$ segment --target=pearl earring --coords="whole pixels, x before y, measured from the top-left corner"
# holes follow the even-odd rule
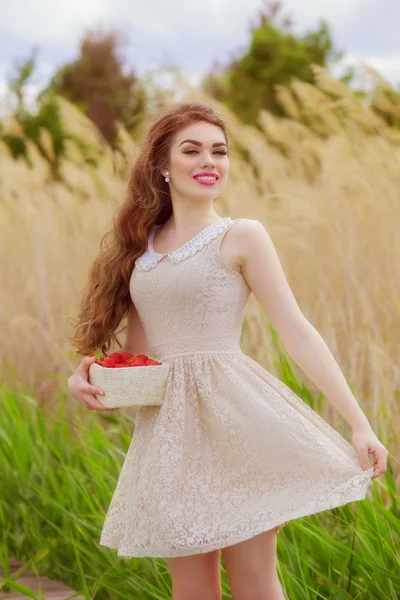
[[[168,182],[170,178],[168,177],[169,173],[167,170],[166,173],[165,181]]]

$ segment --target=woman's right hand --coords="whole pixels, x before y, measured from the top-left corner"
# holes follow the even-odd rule
[[[85,406],[88,410],[107,411],[112,411],[119,410],[119,408],[106,408],[96,399],[95,395],[104,395],[104,391],[98,387],[90,384],[88,380],[89,376],[89,367],[96,360],[96,356],[85,356],[82,360],[75,372],[68,380],[68,391],[76,400]]]

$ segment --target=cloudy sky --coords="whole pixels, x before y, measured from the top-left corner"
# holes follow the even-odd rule
[[[265,4],[263,0],[99,0],[9,0],[0,0],[0,91],[14,61],[27,57],[34,46],[39,46],[35,89],[44,84],[58,66],[77,57],[80,38],[86,27],[115,27],[126,33],[128,41],[124,52],[125,62],[131,64],[140,77],[164,61],[178,65],[193,83],[217,61],[222,64],[248,45],[251,24],[255,22],[258,10]],[[398,26],[400,19],[400,0],[283,0],[284,11],[290,15],[298,32],[314,27],[320,17],[327,19],[337,46],[346,52],[346,63],[358,65],[366,62],[377,69],[395,86],[400,86],[400,36]]]

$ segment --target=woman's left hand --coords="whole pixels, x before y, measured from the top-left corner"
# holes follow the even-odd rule
[[[372,466],[369,461],[369,453],[374,454],[374,460],[373,464],[374,468],[374,472],[372,479],[376,478],[386,471],[387,467],[387,457],[390,453],[379,440],[372,429],[368,428],[352,429],[352,443],[358,455],[362,468],[365,470]]]

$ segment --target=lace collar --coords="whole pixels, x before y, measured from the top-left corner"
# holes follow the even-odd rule
[[[170,262],[177,263],[194,254],[213,239],[229,225],[232,221],[231,217],[228,217],[220,219],[204,229],[187,242],[171,252],[166,254],[159,253],[154,250],[153,243],[154,232],[160,225],[153,225],[148,236],[148,246],[146,250],[135,262],[135,267],[139,270],[148,270],[156,266],[161,259],[166,256]]]

